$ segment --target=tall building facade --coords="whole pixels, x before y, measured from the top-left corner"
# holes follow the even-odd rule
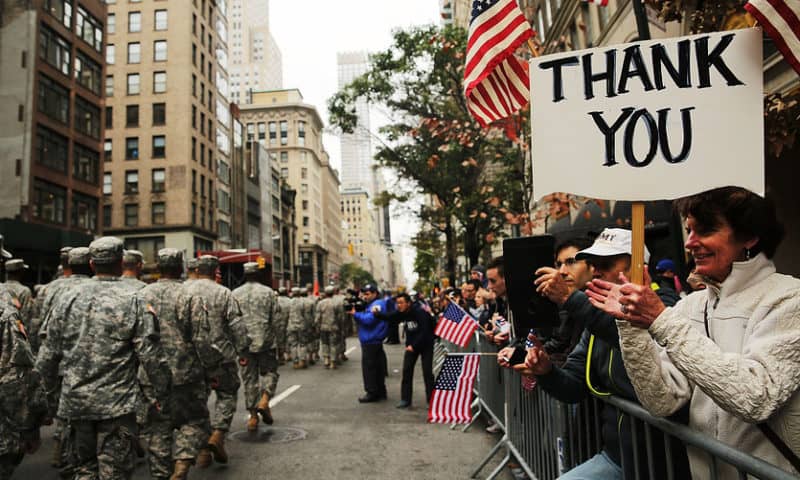
[[[283,89],[282,74],[282,54],[269,28],[269,0],[231,0],[231,10],[228,22],[230,37],[230,62],[231,95],[234,102],[241,104],[250,103],[250,92]]]
[[[231,247],[230,228],[231,218],[230,181],[226,173],[231,166],[231,132],[234,127],[228,99],[226,0],[164,0],[156,2],[109,2],[108,21],[107,72],[105,76],[107,129],[104,146],[103,219],[105,231],[124,239],[126,246],[144,251],[147,260],[152,261],[158,249],[167,246],[184,249],[187,253]],[[218,183],[218,171],[224,173]]]
[[[241,105],[241,117],[246,129],[246,142],[258,142],[265,147],[272,161],[279,166],[280,176],[296,191],[295,204],[296,244],[295,259],[295,275],[300,284],[315,283],[325,285],[331,274],[329,264],[335,264],[337,255],[331,253],[333,248],[340,248],[342,233],[341,224],[330,218],[330,209],[326,208],[326,198],[338,205],[338,183],[335,189],[331,189],[331,185],[338,182],[326,178],[327,174],[337,176],[332,171],[322,143],[323,124],[315,107],[305,103],[299,89],[253,92],[252,104]],[[335,191],[326,197],[325,192]]]
[[[0,232],[5,236],[5,247],[32,266],[35,282],[48,281],[57,262],[58,250],[62,245],[86,245],[101,231],[100,218],[103,134],[104,59],[106,6],[100,0],[4,0],[0,13],[0,110],[4,113],[0,119]]]
[[[370,107],[366,99],[358,99],[355,104],[355,112],[358,119],[356,128],[353,133],[344,133],[340,136],[342,168],[342,188],[363,188],[374,198],[377,186],[373,169],[373,148],[370,133],[371,126]],[[367,52],[360,52],[337,53],[338,88],[341,89],[368,70],[369,66]]]

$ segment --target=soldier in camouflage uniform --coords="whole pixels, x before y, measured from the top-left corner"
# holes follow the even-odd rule
[[[122,283],[134,291],[142,289],[146,284],[139,279],[140,278],[143,266],[143,254],[137,250],[125,250],[123,254],[123,271],[121,277]]]
[[[208,397],[205,380],[209,373],[219,368],[221,358],[213,349],[210,337],[210,328],[202,300],[188,295],[180,282],[183,271],[183,251],[165,247],[158,252],[157,261],[160,277],[158,281],[143,288],[139,293],[143,301],[154,309],[158,317],[161,337],[161,343],[173,380],[172,390],[170,394],[172,418],[161,413],[150,404],[144,420],[143,438],[147,439],[150,454],[148,459],[152,478],[177,480],[186,478],[191,465],[195,463],[199,450],[204,447],[211,432],[207,402]],[[139,382],[146,397],[152,398],[153,388],[145,371],[140,369]]]
[[[280,313],[280,308],[275,292],[269,287],[262,284],[264,272],[258,268],[258,264],[254,262],[244,263],[245,283],[233,291],[233,295],[240,305],[250,344],[248,350],[240,359],[240,370],[245,389],[245,404],[251,415],[247,423],[247,430],[253,432],[258,430],[259,414],[264,423],[272,425],[273,421],[269,406],[269,399],[274,396],[279,376],[276,352],[276,341],[277,319]]]
[[[158,325],[154,311],[146,306],[135,293],[120,287],[122,241],[112,237],[102,237],[91,243],[89,249],[96,276],[61,295],[44,321],[47,326],[46,338],[39,353],[37,367],[50,390],[58,378],[59,366],[63,365],[62,394],[57,414],[69,422],[71,467],[74,471],[65,472],[68,476],[78,478],[131,478],[134,467],[133,442],[137,432],[135,409],[141,400],[141,390],[136,380],[138,365],[142,366],[149,377],[158,406],[167,414],[170,374],[160,345]]]
[[[210,465],[212,452],[214,460],[220,463],[227,463],[228,457],[224,449],[225,434],[229,429],[236,410],[237,397],[240,384],[237,368],[237,360],[247,349],[249,343],[245,326],[242,320],[240,307],[229,289],[214,282],[219,264],[218,258],[205,254],[198,259],[197,273],[199,278],[183,286],[189,295],[202,299],[208,315],[212,341],[221,355],[221,367],[210,375],[209,384],[216,394],[216,401],[211,420],[212,433],[206,448],[201,449],[197,461],[199,467],[204,468]]]
[[[77,247],[68,249],[67,258],[67,263],[69,275],[59,282],[55,290],[48,290],[51,297],[46,304],[52,307],[58,303],[60,298],[66,295],[73,289],[78,288],[83,284],[89,281],[91,277],[90,256],[88,247]],[[54,442],[54,448],[52,453],[51,464],[57,468],[64,467],[65,462],[69,460],[67,443],[70,430],[66,424],[66,420],[57,415],[57,411],[61,392],[62,379],[65,365],[60,364],[58,374],[58,380],[55,384],[53,389],[48,391],[48,396],[50,407],[50,415],[55,418],[55,427],[53,432]],[[42,325],[38,332],[37,345],[44,343],[46,339],[47,325]],[[47,312],[41,313],[43,320],[49,314],[54,313],[51,307]],[[63,323],[64,318],[57,319]]]
[[[293,286],[290,307],[290,312],[287,327],[287,339],[289,352],[293,362],[293,369],[300,369],[307,368],[306,357],[306,320],[305,318],[306,306],[304,298],[300,294],[300,289]]]
[[[195,258],[189,258],[186,262],[186,266],[187,270],[186,275],[186,279],[183,285],[189,285],[193,281],[198,280],[197,270],[198,264],[198,260]]]
[[[63,247],[60,251],[60,266],[62,269],[62,276],[55,279],[42,287],[34,302],[34,311],[35,313],[29,333],[34,354],[38,353],[40,340],[39,340],[41,328],[43,321],[50,309],[54,297],[68,278],[71,276],[72,272],[69,266],[69,252],[73,247]]]
[[[340,335],[339,320],[339,313],[337,310],[337,305],[333,297],[335,287],[329,286],[324,291],[325,297],[317,303],[315,313],[315,324],[319,325],[321,349],[324,360],[324,364],[326,368],[337,369],[337,352],[339,348],[339,339]]]
[[[7,277],[5,284],[6,290],[11,295],[12,301],[18,310],[20,319],[26,331],[30,331],[34,307],[34,300],[30,289],[21,283],[24,273],[29,267],[20,259],[13,259],[6,261],[5,266]]]
[[[288,357],[287,334],[287,328],[291,306],[291,300],[287,294],[287,289],[284,287],[279,287],[278,292],[278,298],[279,312],[275,322],[276,336],[277,352],[279,364],[284,365]]]
[[[312,293],[312,290],[308,287],[301,287],[300,295],[304,302],[305,339],[306,343],[307,361],[309,365],[314,365],[319,358],[319,325],[315,323],[315,311],[317,299]]]
[[[339,343],[336,350],[336,357],[339,363],[349,360],[345,354],[346,348],[346,338],[351,335],[352,325],[353,321],[351,316],[346,313],[344,302],[345,304],[345,296],[341,294],[338,288],[335,288],[335,293],[333,297],[333,300],[336,306],[337,320],[339,327],[339,335],[338,337]]]
[[[26,453],[34,453],[40,445],[39,427],[47,413],[47,403],[44,389],[39,374],[33,369],[35,361],[26,338],[19,315],[10,295],[0,286],[0,480],[6,480],[10,478],[15,468]]]

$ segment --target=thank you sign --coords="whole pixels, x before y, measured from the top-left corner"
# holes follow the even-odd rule
[[[746,29],[596,48],[539,57],[531,60],[532,142],[534,194],[538,198],[553,192],[566,192],[595,198],[637,201],[671,199],[722,186],[740,186],[764,195],[762,48],[760,29]]]

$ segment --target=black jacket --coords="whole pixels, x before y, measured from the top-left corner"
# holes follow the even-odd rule
[[[434,326],[432,316],[425,311],[418,302],[414,302],[411,307],[405,312],[395,311],[383,317],[393,325],[404,323],[406,332],[406,346],[411,346],[415,352],[419,352],[428,347],[433,345],[434,337]]]

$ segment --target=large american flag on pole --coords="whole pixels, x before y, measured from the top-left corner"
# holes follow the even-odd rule
[[[465,355],[461,356],[447,356],[435,383],[429,407],[428,422],[433,423],[469,423],[472,417],[471,408],[474,381],[477,375],[480,361],[480,355]]]
[[[528,66],[514,56],[514,51],[524,42],[535,35],[515,0],[473,0],[467,47],[464,86],[468,109],[475,119],[484,127],[492,122],[509,116],[527,104],[530,96]]]
[[[800,74],[800,0],[750,0],[745,6],[746,10],[753,16],[766,31],[789,64]]]
[[[434,334],[446,340],[463,347],[467,345],[478,326],[478,323],[456,303],[451,301],[441,314],[435,329]]]

